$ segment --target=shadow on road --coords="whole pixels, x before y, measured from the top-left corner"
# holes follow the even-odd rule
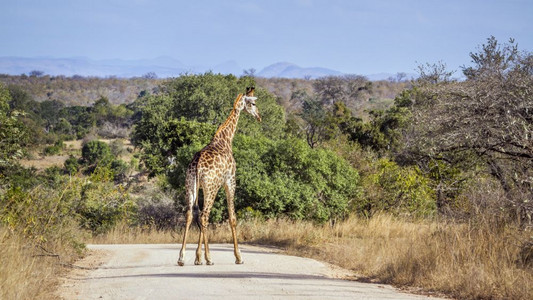
[[[238,279],[251,278],[274,279],[300,280],[304,279],[309,280],[328,280],[335,281],[336,279],[326,277],[318,275],[293,274],[275,273],[253,272],[241,272],[237,273],[233,272],[212,272],[208,273],[171,273],[149,274],[137,274],[116,276],[96,277],[90,279],[107,279],[130,278],[146,277],[177,278],[227,278]]]

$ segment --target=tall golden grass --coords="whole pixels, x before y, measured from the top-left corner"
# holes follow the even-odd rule
[[[242,222],[238,228],[240,241],[249,243],[275,245],[292,254],[316,258],[352,270],[357,279],[394,284],[403,287],[415,287],[427,292],[435,292],[463,299],[533,299],[533,270],[520,262],[520,254],[522,242],[527,240],[529,233],[510,226],[493,227],[490,223],[469,223],[463,224],[441,221],[409,221],[387,215],[378,215],[368,219],[352,218],[333,226],[281,219],[264,221],[254,220]],[[131,228],[123,224],[104,235],[96,237],[90,242],[99,243],[181,243],[181,232],[158,231],[139,228]],[[230,242],[231,236],[227,225],[220,225],[210,228],[210,242],[217,243]],[[193,231],[188,242],[192,243],[196,242],[197,232]]]
[[[7,228],[0,226],[0,299],[49,299],[54,298],[55,289],[58,283],[58,278],[60,273],[65,271],[63,266],[71,261],[73,257],[66,256],[63,249],[67,247],[58,243],[52,245],[48,244],[46,248],[42,248],[36,247],[34,243],[18,234],[14,234]]]

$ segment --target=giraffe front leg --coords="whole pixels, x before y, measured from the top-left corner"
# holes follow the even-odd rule
[[[232,232],[232,235],[234,243],[234,254],[236,259],[235,262],[237,264],[243,264],[244,262],[241,257],[241,253],[239,248],[238,247],[237,237],[236,230],[236,218],[234,213],[232,214],[230,214],[230,224]]]
[[[232,235],[234,246],[234,254],[236,259],[235,262],[237,264],[243,264],[244,262],[241,257],[241,253],[238,246],[236,228],[237,222],[235,214],[234,203],[234,199],[235,185],[234,176],[227,181],[224,187],[225,187],[227,199],[229,219]]]

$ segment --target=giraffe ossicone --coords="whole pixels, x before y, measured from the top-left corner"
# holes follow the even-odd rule
[[[241,111],[244,110],[261,122],[261,117],[255,103],[257,99],[254,95],[254,87],[248,87],[245,95],[239,94],[236,99],[232,110],[225,122],[220,125],[210,143],[194,155],[186,171],[185,190],[185,195],[188,207],[186,214],[186,222],[182,245],[177,264],[183,267],[188,232],[194,216],[197,216],[197,223],[200,228],[195,264],[198,265],[202,264],[202,242],[204,246],[206,265],[212,265],[208,242],[208,233],[209,215],[219,189],[223,186],[226,194],[229,218],[234,246],[235,263],[239,264],[243,263],[237,240],[236,227],[237,223],[234,208],[234,198],[236,181],[235,176],[236,166],[232,151],[232,143]],[[202,187],[204,199],[201,211],[192,211],[198,208],[198,197],[200,188]]]

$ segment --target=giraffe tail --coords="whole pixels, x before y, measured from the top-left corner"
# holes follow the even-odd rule
[[[193,207],[193,218],[195,223],[198,227],[199,229],[201,228],[200,217],[199,219],[200,211],[199,206],[195,204]]]
[[[194,175],[194,187],[193,192],[194,204],[192,208],[193,212],[193,218],[195,223],[198,227],[199,229],[201,228],[200,217],[200,212],[203,208],[203,202],[200,202],[198,183],[198,175],[196,172]]]

